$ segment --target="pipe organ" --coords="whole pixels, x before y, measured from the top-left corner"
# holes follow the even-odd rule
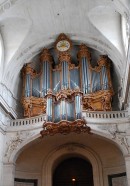
[[[82,110],[90,111],[106,111],[111,110],[111,100],[113,93],[110,74],[110,65],[109,60],[107,56],[100,56],[97,67],[92,67],[91,62],[91,55],[86,45],[82,44],[79,46],[79,50],[77,56],[78,63],[72,62],[71,52],[72,44],[68,37],[64,34],[60,34],[55,43],[55,52],[58,58],[56,62],[48,49],[43,49],[40,56],[40,72],[38,73],[31,67],[31,63],[27,63],[22,69],[23,79],[23,90],[22,103],[24,110],[24,116],[27,117],[35,116],[41,114],[46,113],[46,127],[50,126],[50,131],[53,123],[53,127],[58,125],[64,126],[72,124],[72,126],[83,126],[84,122],[82,118]],[[78,129],[73,128],[74,131]]]
[[[80,81],[81,87],[81,89],[84,95],[83,98],[83,108],[84,110],[99,111],[109,111],[112,109],[111,106],[111,101],[113,93],[112,82],[111,84],[110,67],[110,63],[108,57],[103,55],[101,56],[97,63],[98,64],[97,66],[93,68],[91,65],[91,57],[87,47],[83,44],[82,44],[78,53],[78,57],[80,70],[81,83]]]

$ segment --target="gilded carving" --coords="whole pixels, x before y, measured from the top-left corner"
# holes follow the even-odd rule
[[[91,58],[91,55],[89,51],[87,46],[85,44],[81,44],[80,47],[80,49],[78,53],[78,60],[80,61],[82,57],[86,57],[90,62]]]
[[[59,58],[58,58],[60,63],[64,61],[69,62],[67,63],[71,63],[71,57],[69,53],[68,52],[64,52],[59,54]]]
[[[44,48],[41,53],[40,58],[41,62],[48,61],[52,63],[52,57],[48,49],[46,48]]]
[[[82,132],[86,132],[90,134],[91,134],[91,130],[90,127],[88,127],[85,123],[85,121],[81,119],[82,120],[78,119],[80,120],[75,120],[74,122],[70,122],[65,120],[60,122],[56,124],[55,124],[51,122],[50,123],[48,122],[44,124],[43,129],[40,133],[42,136],[43,137],[48,136],[48,135],[52,136],[58,133],[63,134],[65,135],[70,133],[73,132],[78,134]]]
[[[69,52],[72,48],[72,41],[63,33],[61,33],[58,37],[55,42],[54,47],[57,53],[60,53],[58,54],[65,52],[63,51],[68,51]]]
[[[32,62],[28,63],[25,65],[24,66],[22,70],[23,77],[27,74],[31,74],[29,75],[34,76],[36,75],[36,71],[31,67],[31,63]]]
[[[73,90],[71,89],[61,89],[55,96],[56,100],[58,101],[63,98],[68,99],[72,99],[73,95],[82,95],[83,94],[80,90],[79,88]]]
[[[113,94],[113,92],[108,90],[102,90],[94,93],[88,94],[87,93],[84,97],[83,95],[83,108],[84,110],[95,111],[110,111],[111,109],[111,98]]]
[[[30,98],[26,97],[28,98],[23,97],[21,101],[24,109],[24,117],[30,117],[35,116],[46,113],[46,100],[45,98],[41,98],[29,97]]]

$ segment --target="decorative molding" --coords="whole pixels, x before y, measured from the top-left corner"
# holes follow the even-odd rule
[[[115,125],[108,124],[110,125],[101,126],[97,127],[103,130],[105,130],[111,135],[111,139],[122,146],[125,147],[126,150],[129,155],[130,153],[130,145],[129,140],[130,136],[127,136],[126,134],[127,130],[121,131],[119,129],[118,124],[113,124]]]
[[[0,14],[4,13],[6,11],[12,7],[18,0],[7,0],[1,4],[0,5]]]
[[[85,145],[77,143],[67,143],[63,145],[62,145],[57,148],[57,150],[61,150],[64,149],[68,152],[72,152],[77,151],[78,147],[79,148],[85,149],[87,147]]]
[[[40,57],[40,61],[43,62],[47,61],[51,63],[54,61],[52,61],[53,59],[49,51],[50,50],[46,48],[42,48],[44,49],[41,51]]]
[[[6,142],[7,148],[5,154],[5,159],[6,157],[9,162],[10,157],[14,151],[18,148],[23,141],[27,140],[27,138],[29,138],[35,133],[32,132],[24,131],[22,132],[17,132],[14,137],[9,138],[8,142]]]
[[[73,132],[78,134],[88,132],[86,133],[91,134],[91,128],[87,126],[87,125],[84,120],[80,119],[78,119],[72,122],[66,121],[67,120],[62,120],[59,122],[55,124],[51,122],[47,122],[43,125],[43,129],[40,133],[42,137],[49,136],[49,135],[52,136],[59,133],[65,135],[66,135]]]
[[[68,36],[63,33],[61,33],[57,38],[54,44],[54,46],[55,50],[59,53],[62,53],[64,51],[65,53],[65,51],[69,52],[72,48],[72,42],[69,37],[66,37]],[[63,40],[63,43],[61,45],[61,49],[60,51],[57,47],[57,44],[60,42],[62,42]],[[69,44],[69,48],[66,48],[66,42],[70,43]],[[66,49],[62,51],[62,48]]]
[[[2,130],[4,132],[6,130],[7,126],[10,121],[11,118],[10,118],[9,114],[8,114],[3,110],[1,106],[0,107],[0,132]]]
[[[15,136],[11,138],[9,142],[5,143],[7,144],[7,149],[5,155],[6,158],[8,156],[9,157],[12,153],[23,141],[23,139],[22,139],[20,134],[18,131]]]
[[[15,118],[16,120],[17,116],[16,111],[17,106],[19,103],[18,99],[15,98],[10,90],[2,83],[0,83],[0,103],[4,109],[11,117],[11,118]]]
[[[42,98],[36,98],[32,96],[30,97],[23,97],[21,100],[24,110],[24,117],[31,117],[39,115],[46,113],[46,99],[41,97]]]

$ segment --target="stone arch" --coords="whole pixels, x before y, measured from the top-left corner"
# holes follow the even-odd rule
[[[125,141],[125,137],[119,136],[118,135],[115,130],[113,134],[110,134],[108,130],[104,131],[104,130],[97,131],[99,130],[92,129],[93,134],[95,134],[101,137],[102,137],[112,143],[122,152],[123,156],[127,155],[129,154],[129,150]]]
[[[86,160],[90,160],[89,161],[91,164],[93,169],[94,185],[95,186],[103,186],[102,164],[100,159],[98,155],[89,147],[89,149],[87,146],[77,143],[68,143],[60,146],[59,146],[48,153],[43,162],[42,169],[42,186],[45,185],[51,186],[52,184],[52,175],[55,168],[60,162],[69,157],[80,157]],[[16,148],[11,155],[9,159],[9,161],[6,161],[4,167],[5,167],[5,171],[10,169],[13,172],[15,168],[15,162],[20,153],[32,142],[39,138],[40,137],[40,133],[41,128],[35,131],[30,131],[30,133],[33,132],[33,135],[31,135]],[[108,138],[109,142],[112,142],[113,140],[111,138],[110,134],[106,133],[103,130],[102,132],[97,130],[94,130],[92,127],[92,132],[97,135],[107,140]],[[12,181],[14,178],[14,174],[11,174],[12,178]],[[119,148],[119,146],[115,141],[115,145]]]
[[[42,186],[45,185],[52,186],[52,177],[54,169],[55,166],[63,160],[67,158],[68,157],[81,157],[84,159],[89,160],[92,165],[93,170],[94,186],[103,186],[103,180],[102,169],[102,165],[100,160],[96,153],[89,148],[83,145],[79,144],[70,143],[61,146],[49,153],[49,154],[43,163],[42,176]]]
[[[35,140],[39,138],[40,136],[40,132],[39,131],[33,135],[29,135],[31,136],[25,140],[14,150],[9,159],[9,162],[14,163],[15,163],[17,158],[21,152],[25,149],[25,147]]]
[[[91,127],[90,125],[92,133],[97,135],[107,140],[109,140],[109,142],[113,143],[119,150],[120,148],[120,150],[124,156],[128,154],[128,150],[126,145],[127,144],[123,143],[123,139],[119,139],[115,137],[115,138],[107,131],[102,130],[98,130],[93,126]],[[38,130],[34,131],[34,134],[33,131],[31,131],[29,133],[29,137],[27,139],[23,140],[23,142],[15,148],[15,149],[11,154],[8,162],[16,163],[15,162],[16,160],[19,155],[24,149],[24,148],[32,142],[37,139],[41,136],[40,133],[40,132],[42,129],[41,127],[40,130]]]

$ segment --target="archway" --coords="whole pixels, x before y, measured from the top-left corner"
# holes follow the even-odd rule
[[[56,168],[53,174],[53,186],[60,186],[60,185],[64,186],[68,185],[69,186],[85,186],[85,185],[89,186],[93,186],[93,177],[92,166],[90,162],[81,158],[73,157],[70,158],[65,160],[60,163]]]
[[[15,160],[15,175],[12,175],[11,170],[10,173],[11,175],[16,178],[34,179],[38,179],[38,186],[49,185],[47,186],[52,186],[53,184],[52,180],[54,171],[59,164],[65,160],[74,157],[83,159],[90,162],[92,166],[93,172],[93,178],[94,186],[100,186],[107,185],[108,181],[108,175],[120,173],[125,172],[125,168],[124,161],[121,151],[112,143],[104,138],[97,135],[89,135],[85,133],[79,134],[60,135],[56,135],[52,137],[48,137],[43,139],[35,137],[36,135],[28,139],[29,144],[25,143],[25,141],[19,146],[19,150],[17,149],[17,154],[13,155],[16,151],[14,151],[12,155],[10,160]],[[107,149],[105,148],[107,145]],[[116,159],[113,158],[116,157]]]

